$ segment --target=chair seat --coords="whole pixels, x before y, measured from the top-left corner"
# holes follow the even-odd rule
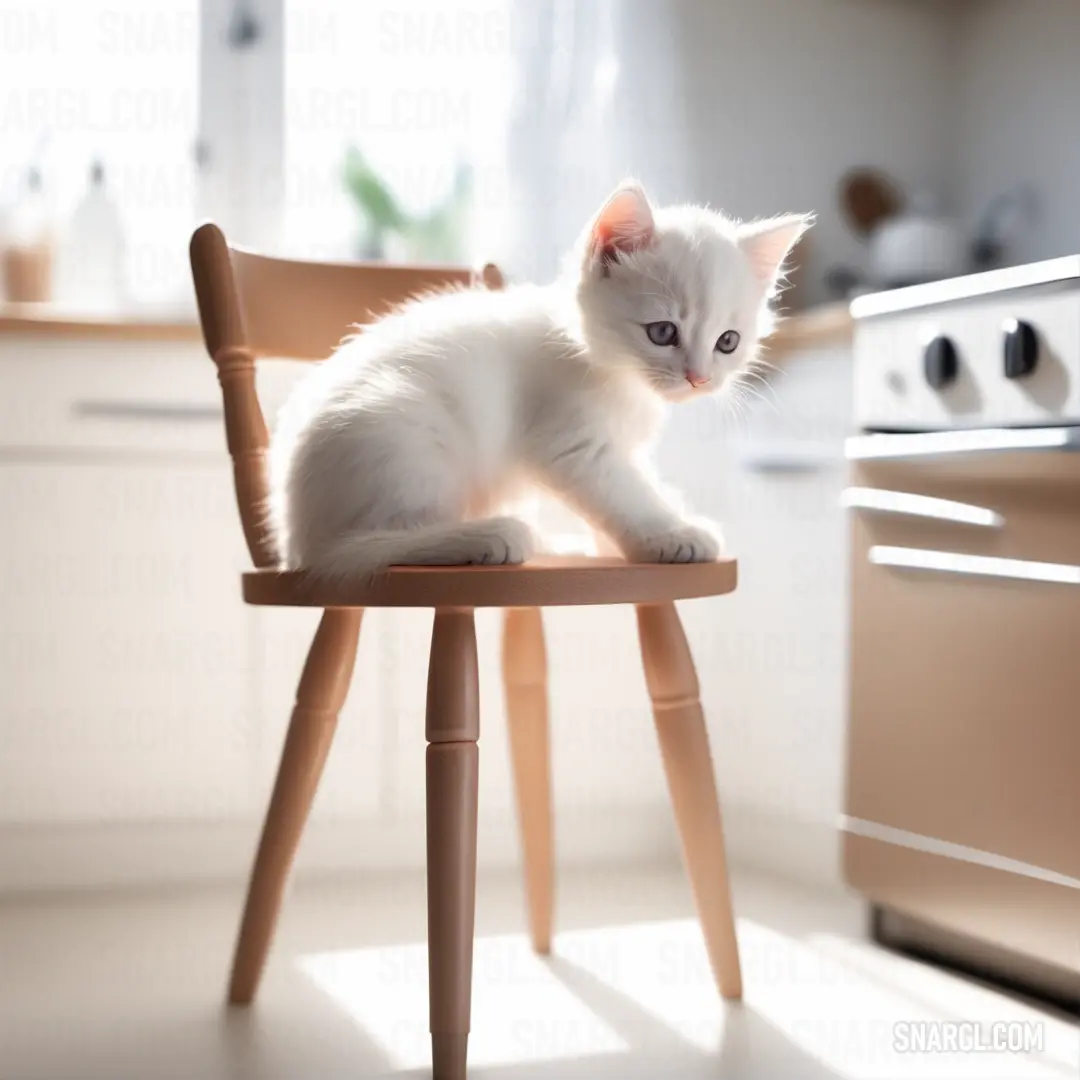
[[[332,608],[400,607],[534,607],[662,602],[718,595],[734,591],[737,581],[737,561],[727,557],[711,563],[679,564],[637,564],[620,559],[580,556],[541,557],[520,566],[394,566],[373,582],[336,582],[311,578],[303,571],[258,570],[242,574],[244,600],[251,605]]]

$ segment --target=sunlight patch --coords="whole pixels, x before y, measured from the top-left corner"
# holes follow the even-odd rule
[[[472,1026],[469,1048],[470,1065],[481,1066],[567,1059],[625,1052],[628,1044],[577,998],[532,951],[524,936],[477,938],[474,954]],[[372,1037],[389,1057],[394,1067],[402,1069],[429,1068],[431,1051],[428,1027],[427,945],[417,944],[311,955],[300,960],[301,969]]]

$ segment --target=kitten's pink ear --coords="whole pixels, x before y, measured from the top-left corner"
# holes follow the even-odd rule
[[[738,242],[748,259],[755,275],[770,292],[781,275],[785,260],[805,231],[811,226],[813,219],[811,215],[798,215],[792,214],[742,225],[738,231]]]
[[[592,256],[607,262],[614,261],[620,253],[628,253],[650,246],[656,233],[652,209],[642,187],[634,182],[624,182],[609,198],[595,219],[591,229],[589,251]]]

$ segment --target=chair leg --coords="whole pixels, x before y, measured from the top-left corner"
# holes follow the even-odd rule
[[[537,608],[521,608],[504,611],[503,640],[503,676],[515,790],[524,861],[530,934],[535,951],[546,956],[551,950],[553,895],[553,849],[546,651],[541,611]]]
[[[305,825],[353,672],[362,613],[361,609],[327,609],[323,614],[304,667],[250,881],[241,926],[236,945],[228,996],[232,1004],[249,1004],[255,995],[277,920],[288,875]]]
[[[429,665],[426,728],[428,931],[430,1024],[434,1080],[465,1080],[470,1017],[475,906],[479,715],[476,637],[472,610],[443,608],[435,613]]]
[[[698,681],[685,634],[673,602],[637,607],[640,643],[646,679],[652,703],[661,752],[685,859],[713,973],[723,998],[740,999],[742,994],[740,963],[731,901],[721,817],[706,726],[700,704]]]

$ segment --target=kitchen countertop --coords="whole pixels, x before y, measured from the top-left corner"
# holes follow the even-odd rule
[[[852,302],[851,309],[854,319],[860,319],[894,313],[951,302],[971,299],[1012,290],[1073,280],[1080,278],[1080,255],[1073,255],[1027,264],[1003,268],[860,296]]]
[[[854,326],[847,301],[820,305],[782,318],[773,334],[765,340],[766,356],[773,362],[787,357],[802,350],[828,345],[851,343]]]
[[[47,305],[25,304],[0,304],[0,337],[8,335],[24,335],[48,338],[77,338],[97,340],[201,341],[201,333],[197,322],[179,315],[156,316],[152,314],[125,316],[95,315],[59,310]],[[783,318],[775,331],[767,340],[767,355],[773,363],[803,349],[851,341],[853,323],[846,302],[820,306]]]
[[[0,336],[16,335],[49,338],[73,338],[99,340],[200,341],[201,333],[198,323],[181,315],[99,315],[58,309],[46,304],[15,303],[0,303]]]

